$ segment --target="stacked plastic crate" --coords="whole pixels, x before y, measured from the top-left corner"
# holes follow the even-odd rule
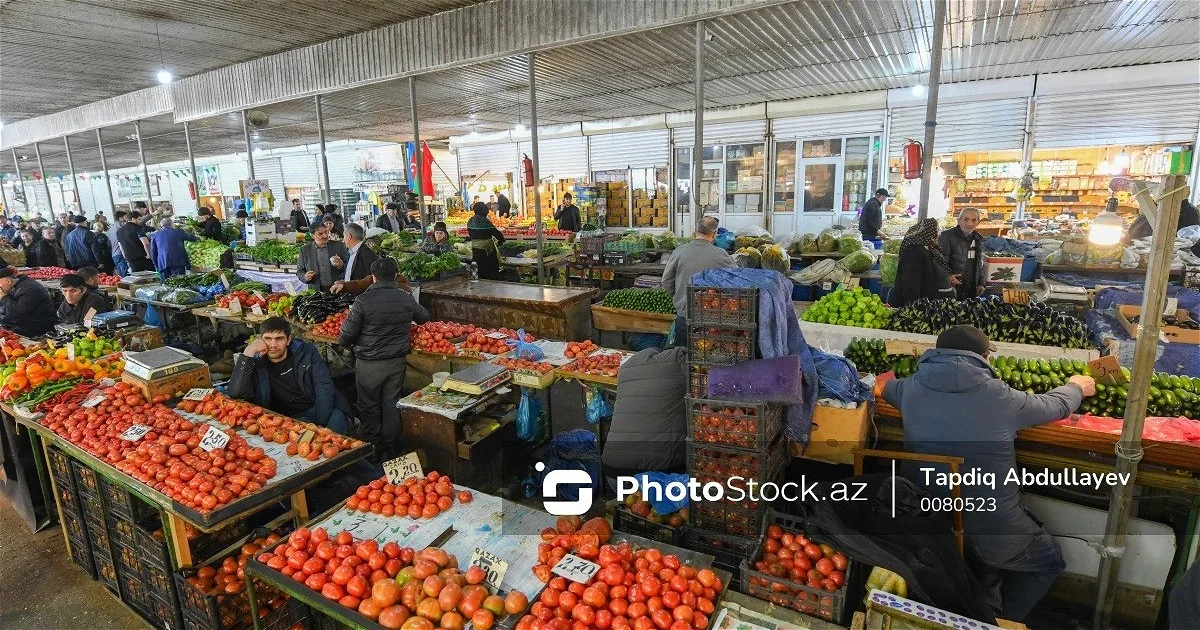
[[[688,304],[689,397],[686,402],[688,419],[687,465],[689,475],[702,485],[714,482],[726,488],[725,498],[718,501],[699,501],[691,505],[685,540],[686,547],[714,555],[718,567],[734,572],[753,547],[770,502],[750,496],[750,481],[760,484],[780,481],[787,463],[787,448],[782,436],[782,408],[776,405],[708,399],[708,376],[710,368],[732,365],[761,357],[758,341],[758,289],[745,289],[689,287]],[[730,489],[735,486],[745,489],[747,496],[730,498]]]
[[[95,566],[92,557],[91,544],[75,477],[69,456],[53,446],[47,449],[50,472],[53,478],[58,502],[61,507],[61,518],[66,531],[72,560],[86,571],[92,579],[96,579]]]

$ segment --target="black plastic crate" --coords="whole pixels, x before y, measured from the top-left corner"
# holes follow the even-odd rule
[[[729,589],[740,590],[739,574],[741,563],[752,553],[756,543],[755,539],[746,537],[728,535],[689,526],[685,528],[684,548],[713,556],[713,566],[731,573],[730,581],[727,585]]]
[[[348,627],[318,610],[310,608],[310,615],[308,624],[309,630],[344,630]]]
[[[759,483],[778,481],[782,477],[787,461],[786,441],[781,439],[764,454],[750,453],[738,449],[705,444],[688,443],[688,473],[701,484],[712,482],[725,484],[734,476],[742,477],[741,489],[748,489],[748,480],[752,479]],[[762,519],[775,497],[767,497],[763,500],[754,501],[748,494],[738,502],[729,497],[716,501],[700,501],[690,506],[690,524],[695,527],[737,536],[754,537],[758,532]]]
[[[135,512],[135,505],[142,502],[121,487],[105,479],[101,479],[101,487],[105,505],[110,512],[131,521],[137,516]]]
[[[286,601],[282,606],[268,613],[262,625],[263,630],[288,630],[297,623],[303,623],[304,627],[311,628],[312,611],[307,605],[295,598],[284,596],[280,597],[287,597]]]
[[[57,483],[69,485],[73,488],[75,484],[72,471],[72,461],[69,455],[57,448],[50,446],[47,449],[49,470]]]
[[[178,602],[178,597],[174,581],[169,572],[153,566],[143,561],[141,566],[143,579],[148,592],[164,601],[171,602]]]
[[[708,384],[708,366],[700,364],[691,363],[689,366],[689,385],[688,390],[691,398],[703,399],[707,398]]]
[[[678,547],[682,546],[683,536],[683,527],[672,527],[664,523],[657,523],[651,520],[632,513],[623,505],[618,505],[613,512],[613,530],[635,535],[652,540],[672,545]]]
[[[79,500],[84,517],[89,529],[107,529],[107,525],[105,515],[104,504],[99,495],[90,493],[80,485],[77,497]]]
[[[123,543],[118,540],[114,540],[112,545],[113,557],[117,565],[118,571],[123,575],[132,575],[140,578],[142,571],[141,564],[136,547]]]
[[[145,614],[147,610],[147,594],[140,573],[132,573],[123,571],[120,567],[117,568],[120,584],[122,601],[132,608],[141,613]]]
[[[584,238],[579,241],[579,249],[581,254],[590,254],[603,255],[605,251],[605,243],[614,242],[620,240],[620,235],[616,234],[603,234],[605,235]]]
[[[698,326],[737,327],[756,327],[757,320],[758,289],[720,288],[688,286],[688,298],[687,319],[689,327]]]
[[[689,323],[688,332],[688,344],[689,360],[694,363],[721,366],[730,365],[759,358],[758,335],[756,328],[734,328],[710,326],[694,326]]]
[[[114,541],[131,548],[136,548],[137,544],[136,531],[135,525],[131,520],[118,515],[114,512],[109,512],[106,519],[110,536]]]
[[[759,452],[775,442],[782,430],[782,407],[777,405],[740,403],[703,399],[689,399],[687,403],[688,413],[688,438],[698,444],[711,444]]]
[[[72,560],[86,572],[93,580],[97,578],[91,548],[86,538],[78,539],[72,536],[69,541],[71,556]]]
[[[776,512],[771,510],[766,515],[752,555],[742,562],[740,573],[743,592],[754,597],[841,625],[846,625],[852,612],[851,603],[856,599],[850,595],[861,587],[863,566],[848,559],[842,586],[836,591],[813,588],[803,583],[765,573],[754,568],[764,548],[767,527],[778,524],[785,532],[793,533],[804,532],[804,523],[801,517]]]
[[[71,460],[71,466],[74,476],[75,482],[82,492],[100,493],[100,488],[99,475],[93,470],[75,460]]]
[[[164,601],[158,597],[147,586],[148,594],[145,613],[152,625],[159,630],[178,630],[183,626],[179,613],[177,601],[173,603]]]
[[[98,579],[115,595],[120,599],[121,595],[119,583],[115,565],[110,557],[106,556],[104,552],[93,547],[93,553],[92,557]]]
[[[74,540],[82,540],[86,541],[88,538],[88,534],[86,526],[82,517],[76,512],[63,509],[61,516],[62,522],[66,530],[68,536]]]
[[[248,595],[244,588],[238,592],[230,594],[206,594],[187,579],[195,575],[196,570],[185,570],[175,574],[178,595],[185,628],[192,630],[238,630],[247,628],[252,624]],[[264,597],[259,592],[258,597]]]

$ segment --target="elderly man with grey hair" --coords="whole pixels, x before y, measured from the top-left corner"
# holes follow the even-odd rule
[[[379,257],[364,243],[365,237],[365,229],[357,223],[345,224],[344,231],[344,241],[349,253],[344,267],[342,281],[347,282],[360,279],[370,275],[371,264]]]
[[[715,268],[725,268],[734,267],[735,263],[726,251],[714,244],[719,225],[718,218],[707,216],[702,218],[696,230],[694,240],[674,251],[664,271],[661,288],[674,296],[673,301],[677,314],[675,325],[675,345],[685,345],[687,336],[686,318],[687,314],[687,288],[692,277],[697,273]]]
[[[975,230],[981,220],[981,212],[977,208],[967,207],[959,212],[957,226],[942,232],[938,238],[938,245],[945,253],[950,266],[951,282],[958,299],[968,299],[981,295],[984,291],[987,280],[984,270],[983,237]],[[1020,279],[1013,277],[1013,282]]]

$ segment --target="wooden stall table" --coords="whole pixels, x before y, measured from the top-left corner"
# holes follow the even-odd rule
[[[503,459],[517,441],[515,419],[515,388],[501,386],[481,396],[472,396],[455,392],[440,392],[430,385],[403,398],[398,402],[402,439],[407,446],[422,453],[425,467],[450,475],[452,479],[486,490],[497,488],[503,476]]]
[[[594,327],[601,331],[610,331],[642,333],[668,334],[673,326],[676,318],[675,314],[656,313],[607,307],[600,304],[593,304],[591,308]]]
[[[557,284],[560,280],[562,286],[566,286],[566,269],[569,263],[571,254],[566,252],[543,258],[543,265],[546,272],[547,280],[553,284]],[[537,272],[537,258],[532,259],[521,257],[504,257],[500,263],[501,267],[513,268],[523,278],[533,278],[536,282]]]
[[[157,509],[161,515],[164,533],[176,568],[190,568],[194,561],[185,523],[204,533],[214,532],[235,524],[283,499],[288,499],[297,522],[304,523],[309,519],[305,488],[367,457],[374,448],[368,444],[362,444],[333,458],[313,462],[283,455],[284,446],[265,443],[260,437],[237,431],[253,445],[264,447],[279,462],[278,473],[262,490],[236,500],[205,516],[185,506],[124,473],[46,428],[33,419],[16,413],[9,407],[3,411],[11,414],[17,423],[29,431],[37,460],[37,468],[42,484],[52,492],[56,506],[60,496],[54,479],[47,469],[48,449],[53,446],[121,489]],[[63,538],[70,540],[63,522]]]
[[[589,338],[591,334],[590,304],[600,294],[594,289],[579,289],[482,280],[457,279],[433,286],[422,287],[421,298],[430,300],[433,319],[470,323],[485,322],[491,327],[521,328],[538,338],[581,340]]]

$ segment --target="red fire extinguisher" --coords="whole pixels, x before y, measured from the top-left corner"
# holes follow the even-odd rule
[[[188,182],[188,192],[191,200],[197,200],[197,194],[196,187],[194,182]]]
[[[923,175],[923,147],[921,143],[914,140],[910,140],[903,146],[903,171],[905,179],[920,179]]]
[[[523,154],[522,165],[522,169],[524,184],[525,187],[530,187],[535,186],[532,161],[527,155]]]

